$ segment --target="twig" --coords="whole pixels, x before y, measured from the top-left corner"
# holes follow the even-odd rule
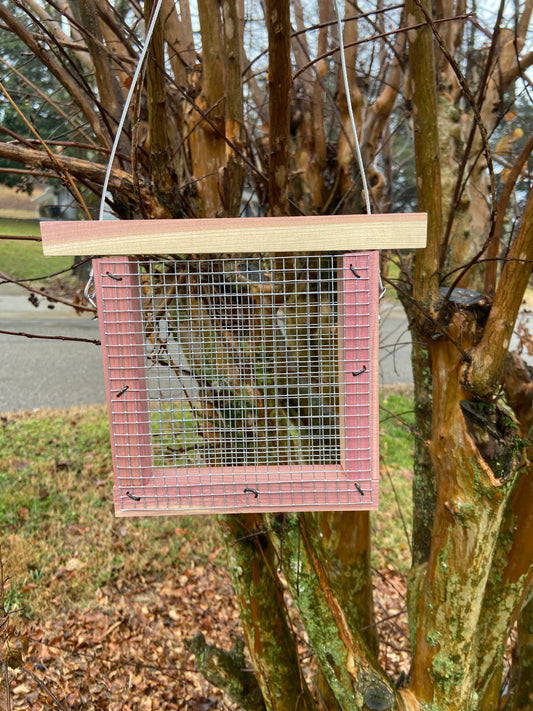
[[[54,272],[39,276],[17,279],[14,283],[23,286],[28,283],[35,282],[40,282],[65,273],[73,271],[84,264],[92,260],[91,256],[82,259],[74,263],[68,267]],[[75,308],[79,308],[78,305],[70,304]],[[46,295],[46,292],[38,292],[42,295]],[[89,307],[85,307],[91,310],[95,310]],[[51,298],[54,298],[51,294]]]
[[[40,236],[34,236],[26,235],[24,236],[20,235],[16,236],[10,235],[0,235],[0,239],[11,240],[19,240],[38,241],[38,242],[42,241]]]
[[[412,557],[413,552],[411,540],[408,529],[398,495],[393,479],[390,472],[390,468],[387,467],[387,474],[394,494],[395,500],[402,524],[409,549]]]
[[[361,628],[359,631],[364,631],[375,627],[405,614],[407,614],[407,607],[399,612],[382,618],[371,624]]]
[[[20,117],[42,145],[45,151],[56,167],[60,175],[62,175],[66,182],[71,188],[78,202],[85,212],[90,221],[92,217],[84,200],[80,193],[78,188],[69,172],[65,167],[58,159],[48,146],[46,142],[32,124],[28,120],[11,96],[9,92],[0,81],[0,89],[8,101],[12,106]]]
[[[10,277],[6,274],[0,271],[0,277],[4,282],[16,284],[20,285],[23,288],[42,297],[44,297],[54,302],[62,303],[75,309],[94,313],[96,310],[92,307],[84,306],[80,304],[76,304],[59,296],[49,294],[38,289],[29,286],[21,281]]]
[[[58,340],[63,341],[69,341],[91,343],[99,346],[102,342],[98,339],[91,339],[79,337],[74,337],[53,335],[44,335],[22,332],[18,332],[0,329],[0,334],[3,334],[24,337],[32,339]]]
[[[52,99],[39,89],[39,87],[32,82],[15,67],[7,62],[7,61],[0,56],[0,61],[8,70],[19,78],[34,91],[35,91],[40,98],[47,103],[65,120],[71,125],[73,129],[80,133],[86,139],[90,142],[90,148],[93,149],[98,150],[98,145],[92,140],[88,134],[84,132],[81,126],[77,126],[73,121]]]
[[[395,419],[408,429],[412,434],[426,444],[426,439],[411,425],[399,415],[391,411],[384,406],[380,404],[379,409],[385,412],[390,416]]]
[[[24,670],[39,686],[54,702],[62,711],[67,711],[67,709],[43,681],[29,668],[25,667]]]
[[[374,42],[381,39],[401,33],[419,29],[427,24],[424,22],[403,27],[378,34],[359,40],[344,44],[345,48],[357,46],[370,42]],[[335,47],[319,56],[315,57],[312,61],[297,70],[293,76],[293,80],[319,61],[331,56],[339,51],[339,47]],[[474,13],[466,13],[452,17],[439,19],[434,21],[435,24],[446,22],[469,19]]]

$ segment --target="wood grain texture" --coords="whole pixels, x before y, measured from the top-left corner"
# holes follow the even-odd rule
[[[81,221],[41,222],[43,253],[47,256],[72,255],[101,255],[239,253],[315,251],[319,252],[419,248],[426,247],[427,216],[423,213],[406,214],[278,217],[177,220],[96,221]]]

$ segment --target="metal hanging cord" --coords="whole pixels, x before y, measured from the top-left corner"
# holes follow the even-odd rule
[[[149,48],[150,43],[161,8],[163,0],[158,0],[153,10],[149,26],[146,33],[144,45],[139,58],[123,108],[121,116],[118,124],[108,162],[102,190],[98,217],[99,221],[103,220],[106,196],[110,178],[112,167],[117,150],[120,138],[129,109]],[[92,268],[84,292],[84,297],[94,306],[96,306],[92,291],[93,291],[94,275]]]
[[[162,4],[162,0],[158,0],[153,12],[151,20],[146,34],[145,41],[130,87],[123,109],[108,162],[106,173],[102,190],[98,220],[103,220],[105,200],[113,163],[118,147],[120,137],[131,102],[149,47]],[[352,107],[349,81],[347,72],[342,20],[338,0],[335,0],[334,4],[336,14],[339,38],[341,65],[349,115],[354,141],[355,151],[364,190],[366,210],[368,215],[372,214],[368,184]],[[97,306],[91,293],[94,279],[92,269],[84,291],[85,297],[93,306]],[[380,271],[379,273],[380,300],[386,291],[383,285]]]
[[[356,126],[352,105],[350,88],[347,71],[343,32],[343,25],[339,5],[339,0],[335,0],[334,4],[336,15],[339,39],[339,50],[341,62],[341,67],[345,91],[350,123],[352,130],[354,140],[355,152],[360,173],[364,192],[366,211],[368,215],[372,214],[369,189]],[[379,286],[379,298],[382,298],[386,290],[383,285],[381,277],[381,271],[378,272]]]
[[[152,14],[151,20],[147,31],[143,48],[133,76],[129,91],[124,105],[119,123],[116,132],[114,141],[110,155],[103,186],[100,205],[99,220],[103,219],[106,195],[113,163],[117,151],[120,138],[129,108],[149,47],[151,39],[159,14],[162,4],[162,0],[158,0]]]
[[[356,155],[364,190],[367,215],[371,215],[371,206],[369,196],[369,191],[366,177],[366,173],[361,152],[359,140],[352,107],[350,87],[347,72],[342,20],[338,0],[335,0],[334,4],[336,13],[339,41],[339,45],[342,73],[349,115],[354,141]]]

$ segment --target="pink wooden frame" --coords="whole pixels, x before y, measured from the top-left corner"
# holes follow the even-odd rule
[[[127,257],[94,260],[94,271],[103,353],[115,477],[114,497],[116,514],[120,516],[259,511],[361,510],[376,509],[378,504],[379,439],[378,406],[378,252],[348,254],[339,258],[339,388],[342,456],[340,465],[310,465],[235,467],[160,467],[152,468],[150,417],[146,380],[147,359],[144,353],[141,290],[136,268]],[[365,283],[365,289],[357,289],[360,281]],[[111,294],[110,298],[102,298],[101,294]]]

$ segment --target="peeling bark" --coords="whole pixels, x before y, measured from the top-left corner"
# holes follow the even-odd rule
[[[188,123],[194,127],[189,139],[191,155],[191,162],[198,180],[196,186],[198,197],[196,212],[198,216],[209,217],[221,216],[222,211],[219,192],[219,170],[225,166],[226,148],[224,139],[225,123],[225,110],[224,95],[225,85],[224,68],[223,29],[219,3],[214,0],[201,0],[198,5],[202,42],[203,61],[202,66],[201,93],[196,102],[199,109],[210,117],[209,123],[194,109]]]
[[[174,0],[163,0],[163,11],[165,39],[168,49],[168,55],[174,78],[177,84],[184,87],[187,85],[187,74],[191,71],[194,60],[194,45],[192,32],[192,28],[188,28],[185,18],[180,20]],[[190,15],[188,18],[190,23]]]
[[[220,521],[228,555],[228,563],[236,594],[248,647],[267,709],[274,711],[314,710],[315,706],[306,686],[300,666],[295,638],[289,621],[282,587],[276,573],[278,561],[264,528],[262,517],[254,514],[221,517]]]
[[[320,546],[322,558],[328,561],[328,574],[331,587],[343,611],[350,629],[358,630],[376,659],[378,654],[378,640],[375,627],[370,560],[370,512],[326,512],[319,514],[310,514],[305,517],[306,530],[312,533],[316,544]]]
[[[492,307],[481,340],[471,352],[471,362],[465,367],[464,376],[465,387],[482,399],[493,397],[499,384],[503,365],[507,355],[514,326],[532,270],[533,262],[533,193],[531,191],[524,211],[520,229],[509,251],[507,260],[504,265]]]
[[[476,629],[488,574],[485,560],[491,560],[505,504],[505,495],[490,469],[481,457],[468,429],[459,403],[469,396],[456,382],[462,358],[451,343],[442,343],[431,347],[434,396],[433,432],[430,447],[437,480],[437,497],[432,545],[419,608],[418,628],[410,689],[424,703],[434,703],[436,707],[465,711],[475,708],[474,676],[476,647]],[[450,327],[465,338],[464,314],[454,316]],[[453,599],[453,608],[445,603]]]
[[[513,491],[506,508],[493,559],[478,631],[478,678],[477,687],[481,694],[490,696],[491,688],[501,685],[501,673],[498,681],[498,671],[507,637],[517,618],[519,629],[527,630],[530,624],[531,606],[528,602],[533,582],[533,545],[530,534],[533,524],[533,514],[530,503],[533,492],[532,466],[525,461],[523,467],[515,479]],[[531,401],[533,386],[531,376],[524,363],[515,353],[507,357],[504,384],[507,401],[517,416],[521,437],[527,436],[531,425]],[[527,688],[529,673],[527,669],[531,653],[526,635],[521,660],[515,659],[516,665],[511,686]],[[519,635],[515,653],[519,656],[523,638]],[[517,439],[517,447],[527,448],[529,442]],[[512,693],[512,703],[516,703],[516,697],[522,696],[522,692]]]
[[[295,515],[287,515],[283,538],[284,560],[283,568],[291,594],[320,664],[321,669],[338,704],[342,711],[367,708],[396,709],[396,693],[378,665],[372,661],[373,656],[358,628],[351,628],[340,600],[332,586],[328,572],[329,562],[323,555],[320,537],[320,528],[315,525],[320,519],[305,514]]]

